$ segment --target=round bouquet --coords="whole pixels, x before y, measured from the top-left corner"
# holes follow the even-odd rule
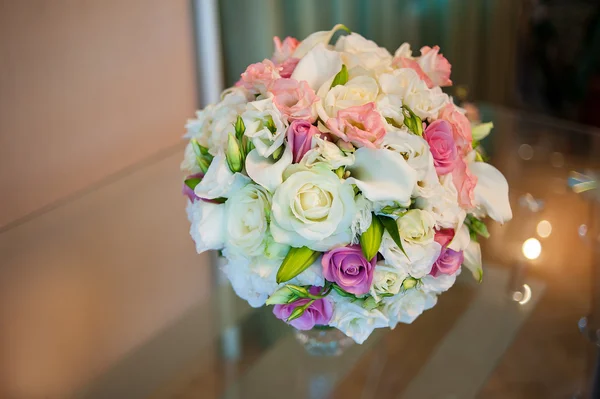
[[[303,331],[318,325],[334,327],[361,344],[375,328],[394,327],[399,323],[408,323],[436,304],[437,296],[451,287],[463,266],[481,281],[482,271],[479,236],[489,236],[482,220],[485,216],[502,223],[512,218],[506,181],[498,170],[486,163],[477,142],[490,132],[491,123],[473,125],[440,87],[451,85],[449,64],[436,47],[422,47],[419,56],[414,55],[405,42],[394,54],[339,24],[333,30],[313,33],[304,40],[275,38],[275,51],[272,58],[249,66],[235,85],[224,92],[220,102],[203,108],[187,125],[188,142],[182,167],[186,174],[183,190],[189,198],[187,211],[197,251],[220,250],[227,262],[223,269],[237,294],[253,306],[274,305],[275,316]]]

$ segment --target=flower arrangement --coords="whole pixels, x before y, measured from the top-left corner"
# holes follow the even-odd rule
[[[435,306],[438,295],[452,287],[463,266],[479,281],[483,276],[479,236],[488,237],[484,216],[504,224],[512,215],[508,199],[508,184],[500,172],[484,161],[478,142],[489,133],[492,123],[471,125],[464,113],[440,87],[450,86],[451,65],[436,47],[423,47],[416,57],[406,42],[392,56],[387,50],[338,24],[331,31],[315,32],[302,41],[276,38],[274,57],[249,66],[234,87],[225,90],[220,101],[197,112],[196,118],[188,121],[186,138],[190,138],[181,167],[187,175],[182,189],[189,199],[187,211],[197,251],[220,250],[227,262],[223,269],[237,294],[253,306],[274,305],[274,315],[298,329],[310,329],[317,325],[335,327],[360,344],[377,328],[412,322],[425,310]],[[345,30],[332,45],[335,32]]]

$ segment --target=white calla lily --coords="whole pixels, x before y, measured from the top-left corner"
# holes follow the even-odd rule
[[[448,247],[455,251],[464,251],[470,243],[470,236],[468,227],[462,223],[461,227],[456,230],[455,235],[452,241]]]
[[[362,191],[366,198],[372,201],[395,201],[404,206],[409,206],[411,199],[411,194],[417,181],[417,176],[415,171],[399,153],[385,149],[373,149],[362,147],[355,152],[355,161],[353,165],[347,169],[351,171],[351,177],[346,180],[347,183],[354,184]]]
[[[247,155],[245,164],[246,170],[251,179],[271,192],[274,192],[277,187],[283,182],[283,172],[292,162],[293,157],[292,152],[289,146],[286,146],[285,150],[281,157],[278,161],[274,161],[271,157],[267,158],[261,156],[255,148]]]
[[[469,164],[469,169],[477,178],[477,184],[474,191],[476,208],[488,215],[489,217],[498,222],[503,223],[512,219],[512,213],[509,201],[509,189],[507,181],[500,171],[491,165],[483,162],[474,162]]]
[[[302,58],[308,54],[313,48],[320,44],[323,45],[328,45],[328,44],[335,33],[336,32],[341,29],[349,31],[345,25],[341,24],[336,24],[331,31],[323,31],[315,32],[306,37],[296,48],[292,56],[295,58]]]
[[[469,245],[466,248],[463,253],[464,257],[463,266],[470,270],[476,280],[480,282],[482,281],[483,274],[482,263],[482,257],[480,244],[475,241],[470,241]]]
[[[339,53],[335,51],[329,50],[323,44],[319,44],[307,53],[300,61],[292,74],[291,78],[300,81],[305,80],[313,90],[318,91],[321,86],[327,81],[334,78],[342,67],[342,60]]]
[[[240,173],[233,173],[227,164],[225,156],[221,154],[215,156],[206,174],[200,183],[194,189],[196,196],[206,199],[214,199],[222,197],[227,198],[250,182],[248,177]]]

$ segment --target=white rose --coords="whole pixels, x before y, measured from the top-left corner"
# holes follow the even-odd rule
[[[229,261],[222,269],[225,274],[229,279],[236,294],[248,302],[253,307],[259,307],[264,305],[267,298],[279,288],[276,282],[276,274],[282,261],[277,259],[274,260],[263,257],[255,257],[250,259],[242,257],[231,256],[227,251],[223,251]]]
[[[384,232],[382,243],[379,250],[384,257],[385,263],[391,265],[400,269],[411,276],[418,279],[428,275],[434,263],[440,255],[441,249],[441,245],[434,241],[426,245],[411,244],[407,242],[403,242],[403,248],[406,253],[406,256],[399,248],[391,237],[388,232]]]
[[[460,268],[457,272],[451,275],[441,274],[436,277],[429,275],[424,276],[420,281],[421,283],[419,289],[427,293],[439,294],[446,291],[455,284],[456,278],[460,273]]]
[[[398,48],[394,54],[394,58],[407,58],[412,59],[412,51],[410,45],[410,44],[405,42]]]
[[[409,93],[403,100],[403,103],[409,107],[413,112],[423,120],[430,119],[437,119],[439,112],[444,106],[450,102],[448,95],[444,93],[439,87],[433,87],[435,88],[421,90]]]
[[[335,294],[330,294],[335,304],[332,318],[329,325],[337,328],[356,342],[356,343],[361,344],[367,339],[374,329],[388,326],[389,320],[380,310],[375,309],[368,311],[361,306],[363,301],[353,301],[348,298],[341,297]]]
[[[251,181],[248,177],[240,173],[232,173],[228,166],[224,154],[215,156],[204,177],[199,184],[195,187],[194,192],[198,197],[208,199],[227,198]]]
[[[377,73],[380,73],[391,70],[392,56],[386,49],[378,46],[375,42],[371,41],[356,33],[352,33],[349,35],[343,36],[339,38],[336,44],[335,49],[340,52],[345,65],[350,69],[360,67],[369,70],[373,70]]]
[[[325,139],[323,139],[315,135],[312,139],[313,148],[306,153],[301,160],[301,164],[305,165],[310,168],[320,163],[325,164],[330,169],[334,170],[343,166],[349,166],[353,164],[355,159],[354,154],[350,153],[346,154],[335,144]]]
[[[436,119],[441,108],[450,102],[449,98],[438,86],[430,90],[414,70],[409,68],[401,68],[395,70],[391,73],[382,74],[379,78],[379,82],[383,94],[379,97],[378,102],[384,110],[396,105],[401,104],[408,106],[413,112],[423,120],[428,118],[432,119]],[[384,115],[387,112],[381,111]]]
[[[207,148],[212,155],[216,155],[225,149],[227,141],[228,133],[233,132],[233,125],[237,119],[238,115],[244,110],[248,101],[248,92],[242,88],[231,88],[223,92],[222,99],[219,103],[207,105],[203,110],[196,112],[196,119],[189,120],[186,126],[187,132],[184,138],[194,138],[203,146]]]
[[[421,315],[423,311],[427,310],[435,306],[437,299],[436,295],[431,293],[426,293],[417,289],[410,289],[401,295],[384,298],[384,305],[383,312],[389,319],[390,327],[394,328],[399,322],[402,323],[411,324],[417,317]]]
[[[452,174],[442,176],[439,187],[435,189],[435,194],[428,197],[420,197],[416,199],[416,206],[421,209],[426,210],[434,214],[436,224],[438,228],[451,228],[458,229],[462,224],[466,216],[465,210],[461,208],[458,202],[458,193],[452,181]]]
[[[271,205],[271,195],[267,190],[260,186],[253,184],[248,184],[232,195],[226,202],[226,211],[227,217],[225,246],[233,253],[240,254],[247,257],[263,255],[265,247],[268,229],[268,221]]]
[[[434,216],[429,212],[417,209],[412,209],[407,212],[401,217],[397,221],[400,236],[402,240],[408,243],[423,245],[428,244],[434,241],[435,232],[434,228],[436,223]]]
[[[201,170],[197,163],[196,159],[196,155],[193,149],[191,142],[189,142],[186,147],[184,151],[184,158],[180,165],[180,169],[184,172],[189,175],[199,173],[201,172]]]
[[[350,227],[356,211],[354,200],[354,191],[351,185],[342,183],[335,173],[325,168],[317,166],[309,170],[292,164],[294,172],[276,190],[273,199],[272,210],[271,233],[277,242],[288,244],[294,247],[306,246],[317,251],[326,251],[336,246],[348,244],[351,240],[351,232]]]
[[[225,204],[218,204],[206,202],[201,201],[189,202],[186,209],[189,220],[191,224],[190,229],[190,234],[195,243],[197,252],[200,253],[207,250],[218,250],[223,248],[225,235],[224,227],[225,223]]]
[[[402,282],[409,276],[403,269],[386,264],[380,261],[377,264],[374,270],[372,286],[370,292],[376,301],[380,301],[382,299],[381,294],[389,295],[395,295],[399,293],[402,287]]]
[[[416,172],[417,180],[421,181],[425,179],[428,173],[435,171],[434,167],[433,158],[428,143],[420,136],[413,134],[404,129],[394,129],[387,132],[383,140],[383,147],[401,154],[407,162]]]
[[[351,226],[352,236],[352,244],[358,244],[360,235],[367,230],[370,226],[372,222],[372,214],[373,208],[372,203],[360,194],[355,197],[356,213],[353,218]]]
[[[377,82],[372,77],[364,76],[359,76],[349,80],[345,85],[340,85],[330,88],[331,83],[327,82],[320,88],[317,94],[322,100],[315,105],[320,118],[325,124],[329,118],[335,118],[339,110],[345,109],[350,107],[363,105],[376,100],[379,89]]]
[[[246,130],[244,134],[251,140],[259,154],[264,157],[269,157],[282,145],[288,125],[285,119],[277,108],[273,103],[272,98],[267,98],[262,100],[251,102],[246,105],[246,109],[242,115]]]

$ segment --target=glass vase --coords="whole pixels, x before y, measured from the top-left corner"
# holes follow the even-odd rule
[[[315,356],[340,356],[345,350],[345,349],[354,344],[354,341],[336,328],[325,326],[315,326],[312,330],[295,330],[295,336],[299,343],[304,347],[308,354]]]

